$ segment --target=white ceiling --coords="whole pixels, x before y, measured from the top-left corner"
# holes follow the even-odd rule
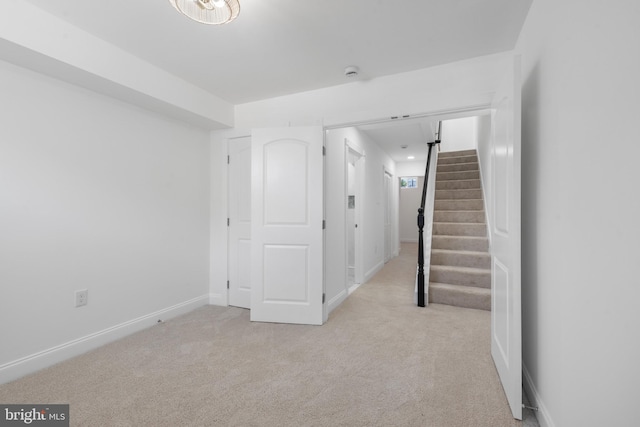
[[[237,20],[223,26],[208,26],[194,22],[181,15],[165,0],[116,0],[94,1],[64,0],[26,0],[31,3],[233,104],[238,104],[350,82],[343,74],[345,66],[356,65],[362,70],[357,79],[370,79],[513,49],[532,0],[240,0],[242,10]],[[373,139],[417,141],[424,126],[407,121],[407,127],[395,126],[390,131],[378,128],[366,130]]]
[[[425,142],[434,141],[434,133],[436,126],[434,119],[426,118],[428,119],[407,119],[383,123],[359,126],[359,129],[369,136],[372,140],[396,162],[418,161],[425,162],[427,157],[427,147]],[[415,159],[407,159],[412,155]]]

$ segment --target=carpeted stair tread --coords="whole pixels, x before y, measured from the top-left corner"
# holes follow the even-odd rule
[[[454,200],[477,199],[482,199],[482,190],[479,188],[474,188],[470,189],[436,189],[435,196],[436,201],[441,200]]]
[[[470,162],[468,163],[459,163],[438,165],[436,170],[439,172],[445,172],[466,171],[475,171],[479,170],[479,164],[476,162]]]
[[[443,157],[441,152],[438,159],[438,165],[466,163],[477,162],[478,160],[476,155],[463,156],[449,157]]]
[[[481,189],[481,184],[480,179],[474,178],[476,179],[443,180],[436,180],[436,190],[460,190],[477,189]]]
[[[436,181],[464,180],[479,179],[479,170],[473,170],[471,171],[464,171],[442,172],[437,171],[436,176]]]
[[[488,251],[488,238],[483,236],[463,236],[441,235],[434,235],[432,238],[432,250],[435,249],[463,250],[464,249],[472,251]]]
[[[476,150],[474,149],[464,149],[466,150],[448,151],[443,151],[439,153],[439,157],[442,158],[455,157],[468,156],[472,156],[470,155],[476,156]]]
[[[478,161],[478,157],[474,155],[475,156],[469,156],[447,157],[441,157],[441,155],[438,155],[438,165],[454,165],[460,163],[472,163]]]
[[[482,268],[464,267],[453,266],[431,265],[430,270],[430,281],[445,283],[456,285],[478,287],[491,289],[491,270]]]
[[[484,201],[481,199],[441,199],[435,201],[434,211],[479,211],[484,209]]]
[[[486,237],[486,225],[483,223],[466,223],[444,222],[433,222],[433,235],[463,236],[471,236]]]
[[[431,253],[431,265],[440,265],[489,269],[491,268],[491,261],[490,254],[485,251],[457,250],[445,249],[436,249],[432,248]]]
[[[429,303],[453,305],[461,307],[491,311],[491,293],[490,289],[454,285],[443,283],[429,282]]]
[[[463,223],[485,223],[485,215],[483,210],[462,210],[448,211],[438,210],[434,212],[433,221],[436,222]]]

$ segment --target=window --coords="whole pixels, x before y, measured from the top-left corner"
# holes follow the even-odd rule
[[[412,188],[417,188],[417,177],[401,177],[400,180],[400,185],[401,189]]]

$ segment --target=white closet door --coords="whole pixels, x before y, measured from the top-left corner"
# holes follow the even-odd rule
[[[230,139],[228,144],[229,162],[229,258],[229,305],[244,308],[250,308],[251,302],[251,151],[251,137]]]

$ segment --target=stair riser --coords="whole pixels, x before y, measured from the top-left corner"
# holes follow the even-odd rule
[[[482,199],[482,189],[451,190],[446,190],[436,190],[436,194],[435,197],[436,201],[441,200],[450,200],[473,199]]]
[[[479,171],[471,171],[449,172],[438,172],[436,175],[436,181],[464,180],[476,179],[480,179]]]
[[[472,273],[467,271],[457,270],[446,270],[438,269],[437,266],[431,266],[429,280],[435,282],[465,286],[469,286],[490,289],[491,287],[491,273],[489,269],[488,271],[480,270]]]
[[[485,218],[484,211],[440,211],[436,210],[434,213],[434,221],[437,222],[462,223],[485,223]]]
[[[441,153],[438,158],[438,165],[453,164],[464,163],[468,163],[479,162],[476,155],[465,156],[459,157],[443,157]]]
[[[479,200],[436,200],[435,205],[435,210],[449,211],[474,210],[483,210],[484,207],[483,200]]]
[[[433,234],[436,235],[461,236],[471,236],[486,237],[486,225],[482,223],[475,224],[461,223],[441,223],[433,222]]]
[[[459,163],[461,164],[438,165],[437,172],[448,172],[469,171],[478,171],[479,169],[478,163]]]
[[[443,304],[467,308],[491,311],[491,297],[490,293],[481,295],[475,294],[465,294],[465,293],[450,289],[442,289],[430,286],[429,289],[429,303]]]
[[[477,154],[475,149],[469,149],[467,150],[451,151],[439,152],[439,158],[450,158],[455,157],[474,156]]]
[[[432,249],[460,250],[481,251],[488,251],[488,239],[484,237],[480,238],[474,238],[451,236],[434,236],[432,238]]]
[[[432,250],[431,257],[431,265],[441,265],[476,268],[487,269],[491,269],[491,262],[489,253],[483,254],[471,254],[461,253],[439,252],[436,250]]]
[[[473,189],[481,189],[481,184],[479,179],[469,179],[471,180],[466,180],[436,181],[436,190],[450,190]]]

